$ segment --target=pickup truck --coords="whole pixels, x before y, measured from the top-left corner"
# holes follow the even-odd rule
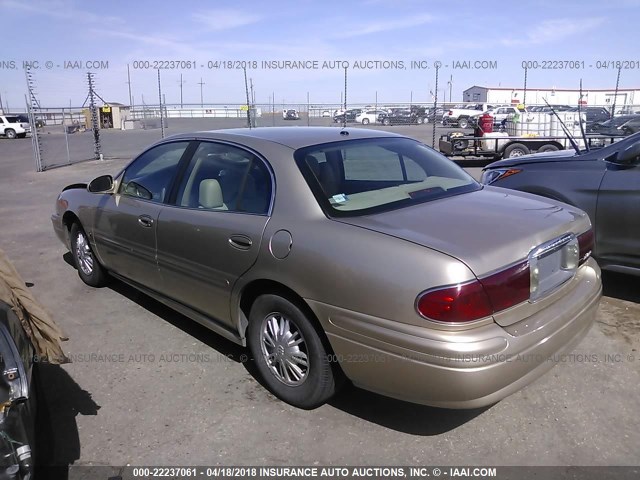
[[[493,108],[493,105],[483,104],[467,104],[463,105],[457,105],[445,111],[443,117],[443,125],[456,125],[461,128],[466,128],[472,125],[477,117],[486,111]]]

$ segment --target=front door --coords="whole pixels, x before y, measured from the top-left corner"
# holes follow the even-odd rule
[[[178,169],[178,165],[189,144],[188,140],[159,145],[145,152],[128,166],[119,182],[118,192],[111,195],[105,195],[94,225],[94,239],[98,256],[105,267],[120,275],[154,290],[159,288],[159,278],[156,257],[156,234],[158,217],[167,198]]]
[[[640,165],[625,167],[608,164],[606,172],[604,176],[599,190],[596,217],[596,232],[597,254],[599,258],[632,265],[640,269]]]

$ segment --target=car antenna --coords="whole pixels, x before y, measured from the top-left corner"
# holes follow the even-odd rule
[[[586,152],[590,152],[589,144],[588,144],[582,120],[581,106],[583,97],[582,80],[581,78],[580,80],[580,93],[578,105],[579,123],[580,123],[581,135],[585,145]]]
[[[543,99],[546,104],[551,110],[552,114],[554,114],[560,123],[562,128],[564,132],[577,154],[580,154],[580,150],[575,140],[558,114],[548,102],[545,97]]]

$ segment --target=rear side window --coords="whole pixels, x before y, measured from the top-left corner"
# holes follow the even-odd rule
[[[480,185],[459,167],[435,151],[413,140],[405,138],[378,138],[340,142],[301,149],[294,154],[297,162],[322,208],[331,216],[353,216],[389,210],[479,189]]]
[[[177,206],[210,210],[241,212],[257,214],[267,214],[270,206],[272,189],[271,175],[264,162],[251,152],[228,144],[209,142],[202,142],[194,154],[180,183],[176,200]]]

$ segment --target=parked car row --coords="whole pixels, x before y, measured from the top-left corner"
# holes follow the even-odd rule
[[[411,124],[424,124],[428,123],[441,122],[445,111],[441,108],[426,107],[414,105],[409,107],[382,109],[378,108],[362,109],[358,108],[345,110],[336,111],[333,117],[334,123],[359,123],[363,125],[374,124],[392,125]]]

